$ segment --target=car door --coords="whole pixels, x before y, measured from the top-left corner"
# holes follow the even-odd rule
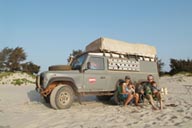
[[[84,82],[85,90],[90,91],[105,91],[107,88],[108,78],[106,72],[105,66],[104,59],[103,57],[92,56],[88,58],[87,65],[88,69],[84,72]]]

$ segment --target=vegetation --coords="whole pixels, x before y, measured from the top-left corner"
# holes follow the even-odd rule
[[[26,72],[30,74],[34,74],[32,73],[37,74],[38,74],[40,67],[41,66],[38,66],[32,62],[28,62],[21,64],[22,70],[22,71]]]
[[[0,81],[3,77],[7,77],[13,74],[12,72],[2,72],[4,73],[0,73]]]
[[[35,84],[35,75],[30,74],[22,72],[1,72],[0,75],[0,84],[4,85],[7,84],[20,85]]]
[[[181,60],[174,59],[170,59],[170,65],[171,69],[170,74],[173,75],[181,72],[185,72],[192,73],[192,60],[188,59],[187,60],[179,59]]]
[[[73,50],[72,52],[69,56],[67,60],[69,64],[71,63],[74,57],[79,55],[83,53],[83,51],[79,49],[77,50]]]
[[[69,55],[72,56],[76,56],[82,54],[83,52],[83,51],[79,49],[77,50],[73,50],[71,54]]]
[[[14,79],[11,83],[11,84],[16,85],[20,85],[24,84],[27,85],[28,83],[35,84],[35,82],[30,81],[25,78],[21,79]]]
[[[8,71],[13,72],[18,71],[22,71],[32,74],[37,74],[39,72],[40,68],[41,67],[31,62],[21,63],[24,62],[26,60],[27,56],[23,48],[22,47],[10,48],[7,47],[5,48],[1,51],[0,52],[0,71],[2,72],[6,72]]]
[[[160,71],[159,69],[160,76],[163,75],[173,75],[182,74],[188,76],[192,76],[192,60],[188,59],[187,60],[181,59],[179,60],[171,58],[170,61],[170,66],[171,70],[168,72],[164,72],[161,70]],[[163,65],[164,67],[164,62],[162,65],[160,60],[159,62],[158,60],[158,67],[160,67],[160,69],[162,69]]]
[[[165,65],[160,58],[159,60],[158,58],[157,65],[158,71],[160,76],[164,74],[163,69],[164,64]]]

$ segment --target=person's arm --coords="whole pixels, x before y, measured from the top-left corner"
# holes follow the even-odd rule
[[[156,84],[153,86],[152,85],[153,88],[159,91],[161,90],[159,86]]]
[[[135,91],[135,86],[136,85],[132,84],[132,87]]]
[[[126,91],[127,85],[126,83],[123,83],[122,88],[122,94],[130,94],[130,93]]]
[[[124,82],[122,85],[122,94],[126,94],[126,87],[125,89],[126,85]]]
[[[157,84],[156,89],[159,91],[161,91],[161,89]]]
[[[136,85],[132,84],[132,93],[135,94],[135,86]]]

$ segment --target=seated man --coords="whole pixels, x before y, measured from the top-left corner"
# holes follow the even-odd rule
[[[153,108],[153,109],[157,110],[158,109],[154,104],[154,98],[158,98],[157,99],[160,103],[160,109],[162,109],[162,102],[161,95],[160,91],[157,90],[159,90],[156,85],[156,82],[154,82],[154,79],[152,75],[148,75],[147,80],[148,78],[148,83],[147,81],[144,85],[144,93],[146,97],[149,101]]]

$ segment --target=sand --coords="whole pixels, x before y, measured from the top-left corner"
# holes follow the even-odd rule
[[[122,107],[117,105],[114,105],[110,102],[106,102],[104,103],[97,100],[94,96],[88,97],[83,97],[83,105],[81,105],[76,101],[70,109],[62,110],[55,110],[51,108],[49,104],[46,104],[40,96],[35,90],[35,86],[33,85],[18,86],[8,85],[0,85],[0,128],[63,128],[120,128],[163,128],[191,128],[192,126],[192,77],[188,77],[180,75],[179,76],[169,77],[164,77],[160,78],[161,87],[168,87],[168,94],[165,98],[165,105],[163,110],[154,111],[149,104],[144,104],[144,108],[140,108],[133,106]]]

